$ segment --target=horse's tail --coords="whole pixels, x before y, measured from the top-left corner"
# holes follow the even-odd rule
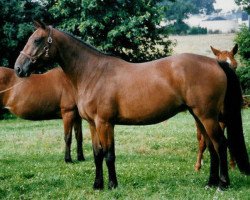
[[[237,76],[233,70],[229,67],[228,63],[224,62],[219,62],[220,67],[222,68],[225,73],[227,77],[227,89],[224,103],[225,113],[225,121],[227,129],[228,146],[230,151],[236,162],[240,171],[245,174],[250,175],[250,167],[248,155],[244,139],[241,111],[243,101],[241,89],[239,80]]]

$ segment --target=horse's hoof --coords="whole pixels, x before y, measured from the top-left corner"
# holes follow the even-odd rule
[[[79,161],[85,161],[85,160],[84,156],[81,156],[76,159]]]
[[[219,190],[224,191],[227,189],[228,189],[228,188],[230,184],[222,182],[220,182],[218,188]]]
[[[104,185],[103,181],[95,181],[93,187],[94,190],[103,190],[104,189]]]
[[[201,167],[200,165],[195,165],[195,171],[198,172],[200,172],[198,171],[202,168]]]
[[[207,188],[218,187],[219,185],[219,179],[209,179],[209,180],[206,186]]]
[[[116,182],[110,181],[108,185],[108,189],[112,190],[113,189],[117,188],[118,184],[116,180]]]
[[[65,162],[68,163],[73,163],[72,159],[71,158],[69,159],[65,159]]]

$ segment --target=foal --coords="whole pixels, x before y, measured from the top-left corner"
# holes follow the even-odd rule
[[[82,147],[82,123],[76,105],[73,94],[73,87],[64,74],[61,68],[55,68],[44,74],[33,74],[28,78],[22,79],[17,77],[13,69],[2,67],[0,67],[0,109],[7,108],[12,113],[17,116],[24,119],[33,120],[63,119],[65,140],[66,145],[65,152],[65,161],[70,162],[72,161],[70,153],[72,138],[72,130],[74,126],[77,143],[77,157],[81,162],[84,158]]]
[[[239,45],[235,44],[231,51],[224,50],[224,51],[219,50],[214,48],[211,46],[210,46],[212,51],[216,57],[219,61],[224,61],[229,63],[231,68],[234,70],[236,70],[237,66],[237,62],[234,57],[238,50],[238,46]],[[203,154],[206,148],[206,146],[204,138],[201,133],[199,129],[197,127],[197,138],[199,147],[198,151],[197,160],[195,166],[195,170],[198,171],[200,170],[203,156]],[[233,159],[231,152],[230,154],[231,158],[230,161],[230,165],[232,169],[234,169],[236,164],[234,158]],[[220,124],[224,132],[225,127],[225,124],[221,122]]]

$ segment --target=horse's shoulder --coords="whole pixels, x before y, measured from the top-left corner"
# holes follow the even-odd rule
[[[2,83],[2,84],[10,81],[11,78],[15,75],[14,70],[6,67],[0,67],[0,83]]]

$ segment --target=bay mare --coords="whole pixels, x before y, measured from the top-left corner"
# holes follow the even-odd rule
[[[61,68],[55,68],[43,74],[33,74],[29,77],[23,79],[16,76],[14,70],[9,68],[0,67],[0,109],[6,108],[13,114],[23,119],[34,120],[63,119],[65,144],[66,144],[65,151],[65,162],[72,162],[71,155],[72,130],[74,127],[77,143],[77,156],[78,160],[84,160],[84,157],[82,147],[82,123],[75,102],[72,84],[66,77]]]
[[[238,46],[236,43],[235,45],[230,51],[224,50],[220,50],[215,48],[211,46],[210,47],[214,55],[216,56],[217,60],[227,62],[232,69],[235,70],[236,70],[237,66],[237,62],[234,56],[237,52],[238,50]],[[197,138],[199,147],[198,149],[197,160],[195,166],[195,170],[198,171],[200,170],[203,156],[203,154],[206,148],[206,146],[204,138],[198,127],[197,128]],[[234,169],[236,164],[231,152],[230,153],[230,166],[233,170]],[[220,124],[223,131],[224,133],[225,127],[225,122],[224,124],[221,120]]]
[[[211,162],[208,186],[218,186],[224,190],[230,183],[228,173],[226,149],[227,151],[226,139],[219,124],[219,114],[223,112],[227,126],[229,148],[231,148],[239,168],[245,174],[250,174],[250,168],[248,156],[245,144],[242,126],[241,109],[242,96],[238,79],[234,72],[229,68],[227,63],[219,63],[214,59],[193,54],[182,54],[144,63],[130,63],[118,58],[110,56],[100,52],[71,35],[46,25],[41,22],[35,22],[36,30],[30,37],[27,43],[17,59],[15,65],[15,70],[18,76],[23,77],[29,76],[32,71],[46,62],[58,62],[67,76],[71,81],[76,91],[75,97],[80,116],[88,121],[91,132],[95,166],[95,172],[94,189],[100,189],[104,188],[103,173],[103,161],[105,157],[108,173],[108,188],[114,188],[118,185],[115,166],[115,157],[114,128],[115,124],[128,125],[144,125],[157,123],[167,119],[184,110],[188,110],[193,115],[205,139],[210,152]]]

